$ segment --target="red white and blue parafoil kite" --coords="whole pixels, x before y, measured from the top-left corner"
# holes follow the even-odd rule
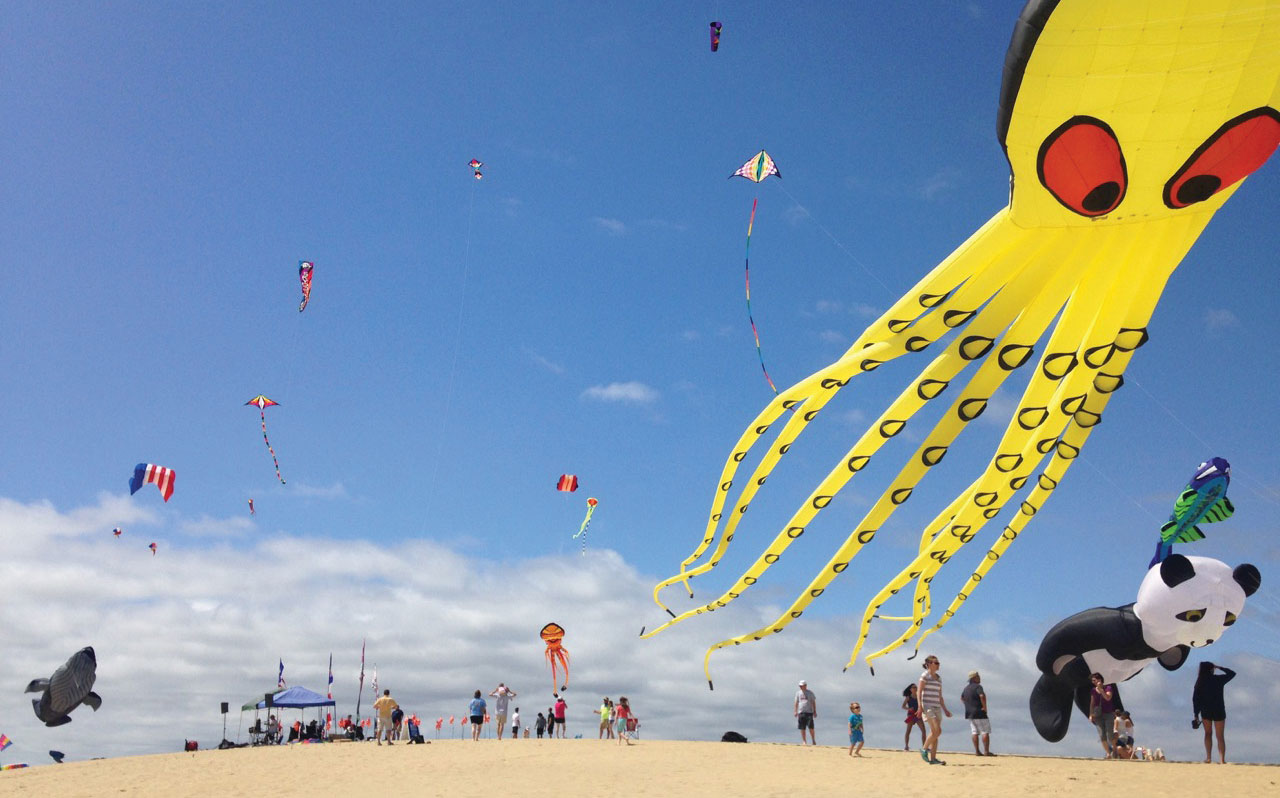
[[[145,484],[155,484],[159,490],[166,503],[173,493],[176,474],[172,469],[148,463],[138,463],[129,484],[131,495],[137,492]]]

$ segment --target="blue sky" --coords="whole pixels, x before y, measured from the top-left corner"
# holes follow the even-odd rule
[[[763,146],[778,160],[784,179],[761,185],[752,244],[752,307],[771,375],[781,388],[836,359],[861,329],[1008,201],[1008,168],[993,133],[1001,68],[1017,4],[971,2],[889,7],[560,3],[551,11],[506,3],[235,5],[21,3],[8,7],[0,87],[0,324],[1,416],[0,516],[7,563],[0,729],[36,755],[68,738],[83,745],[72,757],[167,750],[175,736],[219,737],[206,706],[269,688],[279,657],[319,690],[330,649],[351,697],[360,639],[425,716],[448,712],[484,683],[546,682],[537,628],[555,619],[591,688],[629,694],[660,736],[711,738],[751,715],[753,738],[789,740],[790,694],[802,676],[834,699],[883,693],[887,717],[916,668],[905,649],[885,659],[889,680],[841,670],[867,599],[910,558],[922,524],[980,472],[1017,394],[1003,396],[826,596],[780,638],[716,655],[717,691],[708,695],[699,667],[705,646],[776,615],[827,559],[897,467],[857,479],[744,604],[640,644],[632,633],[664,619],[647,594],[698,542],[722,464],[736,438],[769,399],[747,323],[741,259],[754,185],[724,178]],[[953,657],[956,691],[966,667],[1003,668],[1007,728],[1025,730],[1030,657],[1044,629],[1080,608],[1132,602],[1160,524],[1197,462],[1217,454],[1232,461],[1236,513],[1193,552],[1260,567],[1265,584],[1233,631],[1205,655],[1276,684],[1280,606],[1268,589],[1280,557],[1273,533],[1280,500],[1280,462],[1275,455],[1277,168],[1272,162],[1243,184],[1172,277],[1120,393],[1061,488],[936,643]],[[727,587],[912,373],[888,368],[841,393],[762,492],[733,547],[698,595]],[[87,643],[98,647],[106,718],[81,710],[64,730],[36,726],[20,688]],[[1192,672],[1142,674],[1143,713],[1191,758],[1199,742],[1184,732]],[[125,483],[140,460],[174,467],[178,489],[166,505],[150,487],[130,498]],[[249,398],[262,392],[281,404],[266,414],[287,486],[277,483]],[[1096,745],[1080,729],[1056,748],[1014,733],[1027,752],[1092,754]],[[298,314],[297,260],[316,262],[312,304]],[[939,576],[934,597],[947,601],[981,553]],[[590,495],[599,498],[585,559],[573,538]],[[159,694],[190,697],[191,708],[157,721]],[[708,52],[707,21],[723,19],[721,51]],[[109,722],[132,731],[112,744],[93,735]],[[552,489],[565,471],[582,480],[575,495]],[[673,719],[691,705],[706,717],[690,727]],[[483,182],[471,179],[470,158],[485,161]],[[778,696],[758,696],[760,679],[777,684]]]

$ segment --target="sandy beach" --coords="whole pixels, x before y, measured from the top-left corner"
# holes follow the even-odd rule
[[[1153,796],[1276,794],[1280,782],[1280,768],[1268,765],[1134,762],[1016,756],[988,758],[944,751],[945,767],[926,765],[915,752],[866,749],[862,758],[851,758],[843,747],[640,740],[630,747],[594,740],[442,741],[426,745],[379,747],[369,744],[298,745],[130,757],[47,766],[0,774],[0,795],[80,797],[112,795],[147,796],[234,796],[373,795],[384,791],[415,795],[493,794],[566,798],[654,796],[887,796],[928,794],[940,798],[1020,796],[1047,791],[1066,791],[1070,796],[1111,796],[1138,791]]]

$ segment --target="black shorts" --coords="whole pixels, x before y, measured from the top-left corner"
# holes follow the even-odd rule
[[[800,712],[798,715],[798,728],[801,730],[814,728],[814,715],[810,712]]]
[[[484,715],[470,715],[470,720],[473,725],[479,726],[483,724],[484,719]]]

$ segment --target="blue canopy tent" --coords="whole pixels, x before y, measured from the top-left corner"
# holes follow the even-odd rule
[[[336,707],[334,700],[301,686],[293,686],[272,695],[271,702],[271,709],[294,709],[303,710],[310,708]],[[265,697],[255,703],[246,704],[244,709],[252,708],[259,710],[268,708]],[[317,713],[317,719],[322,730],[324,725],[323,711]]]

